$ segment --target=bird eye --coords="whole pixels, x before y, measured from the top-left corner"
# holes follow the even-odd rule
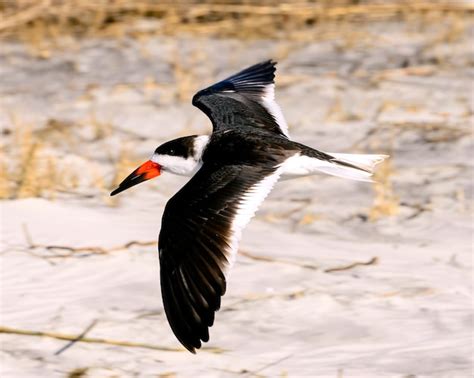
[[[171,156],[172,155],[174,154],[174,150],[172,148],[170,151]]]

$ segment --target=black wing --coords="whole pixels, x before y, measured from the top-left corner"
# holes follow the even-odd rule
[[[266,129],[289,138],[287,125],[280,108],[274,99],[274,82],[276,62],[270,60],[252,66],[197,93],[193,98],[193,104],[200,109],[211,119],[214,130],[236,126],[251,126]]]
[[[178,340],[190,351],[195,353],[195,348],[201,348],[201,340],[205,342],[209,340],[208,328],[213,325],[215,312],[220,308],[221,298],[226,290],[226,273],[236,256],[241,232],[278,179],[280,174],[276,168],[262,168],[245,165],[215,166],[205,163],[192,179],[168,202],[164,211],[159,241],[161,287],[164,307],[169,323]]]

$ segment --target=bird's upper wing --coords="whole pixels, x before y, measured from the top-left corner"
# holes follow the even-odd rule
[[[289,138],[288,127],[280,108],[274,98],[274,82],[276,62],[270,60],[252,66],[213,85],[198,92],[193,98],[193,104],[200,109],[211,119],[214,130],[241,125],[263,128]]]
[[[280,176],[280,169],[256,167],[247,165],[216,166],[206,162],[192,179],[168,202],[164,211],[159,241],[160,268],[161,286],[164,308],[171,327],[178,340],[190,351],[194,353],[196,348],[200,348],[201,340],[205,342],[209,340],[208,328],[213,325],[215,312],[220,308],[221,297],[226,292],[226,275],[236,256],[241,232]]]

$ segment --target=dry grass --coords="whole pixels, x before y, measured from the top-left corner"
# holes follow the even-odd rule
[[[165,2],[150,0],[133,1],[129,0],[101,1],[76,0],[4,0],[0,4],[2,15],[0,23],[0,38],[14,38],[30,43],[41,56],[48,57],[51,45],[61,37],[62,43],[66,41],[65,37],[87,37],[92,35],[123,36],[139,37],[145,35],[174,35],[181,33],[219,37],[258,38],[279,38],[287,40],[311,40],[339,31],[341,21],[348,24],[365,22],[369,20],[406,19],[422,18],[434,21],[454,15],[469,16],[474,10],[474,5],[464,2],[442,1],[398,1],[384,2],[352,0],[339,0],[335,1],[321,0],[316,2],[291,0],[284,2],[235,0],[231,1],[193,1]],[[147,24],[142,21],[153,21]]]
[[[75,149],[83,139],[79,132],[87,128],[86,133],[92,136],[91,142],[99,144],[101,149],[108,148],[100,143],[105,141],[110,133],[112,127],[109,123],[99,122],[92,113],[89,119],[83,123],[72,124],[68,122],[52,119],[48,120],[41,128],[22,120],[17,115],[11,115],[11,130],[6,131],[5,141],[0,148],[0,199],[9,199],[39,197],[53,199],[60,193],[79,194],[84,190],[91,195],[100,195],[107,205],[116,205],[109,197],[110,190],[138,163],[127,158],[131,154],[124,146],[117,158],[109,157],[113,167],[112,175],[106,175],[107,170],[97,162],[75,153]]]
[[[10,328],[11,327],[0,326],[0,333],[5,334],[12,334],[26,336],[41,337],[45,337],[59,340],[74,341],[85,343],[101,344],[108,345],[132,348],[142,348],[170,352],[185,352],[185,349],[181,348],[175,348],[158,345],[156,345],[140,342],[135,342],[123,340],[116,340],[93,337],[83,337],[79,339],[77,335],[65,334],[56,332],[44,331],[36,331],[24,329]],[[204,347],[200,350],[217,354],[225,352],[220,348]]]
[[[74,188],[75,177],[63,174],[58,166],[58,158],[47,147],[41,139],[34,135],[31,125],[22,123],[16,119],[13,120],[14,130],[14,134],[12,137],[12,143],[2,147],[1,151],[2,157],[2,168],[0,172],[0,198],[6,198],[10,199],[15,198],[38,197],[54,198],[57,189]],[[4,162],[8,161],[8,165]]]
[[[378,167],[374,176],[375,181],[374,187],[375,195],[373,204],[369,212],[369,218],[372,222],[384,217],[396,215],[399,213],[399,199],[396,195],[393,188],[391,178],[394,172],[390,159],[385,161],[380,165]]]

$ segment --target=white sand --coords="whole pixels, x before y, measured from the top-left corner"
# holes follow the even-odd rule
[[[335,49],[334,43],[315,43],[292,50],[279,67],[278,98],[296,140],[327,151],[391,153],[394,171],[391,177],[400,213],[366,222],[375,197],[372,185],[323,176],[280,182],[244,233],[241,250],[291,263],[258,261],[240,255],[231,276],[229,287],[206,347],[223,349],[222,354],[203,349],[194,356],[183,350],[174,352],[79,342],[58,355],[53,355],[68,342],[51,338],[1,334],[1,377],[62,377],[81,367],[89,377],[214,376],[421,377],[469,377],[472,373],[472,141],[470,130],[473,102],[469,95],[469,41],[466,36],[454,43],[429,44],[437,30],[421,33],[400,30],[394,25],[383,32],[387,42],[344,50]],[[121,194],[116,207],[107,206],[101,190],[87,182],[92,167],[110,181],[113,168],[109,158],[118,155],[125,142],[131,159],[144,160],[160,142],[181,135],[208,131],[208,120],[188,104],[164,98],[173,85],[145,93],[141,84],[149,76],[160,82],[171,76],[165,61],[172,39],[154,39],[147,42],[151,57],[141,57],[136,41],[122,45],[108,41],[89,41],[77,51],[57,53],[48,61],[35,61],[18,46],[10,46],[0,56],[1,123],[12,129],[7,110],[39,126],[51,118],[76,122],[86,119],[92,108],[98,120],[112,124],[112,133],[102,140],[88,140],[89,127],[73,127],[71,138],[53,142],[52,151],[83,166],[84,183],[72,194],[59,194],[55,200],[37,198],[6,200],[1,203],[1,326],[20,329],[78,335],[94,320],[99,321],[86,336],[179,348],[164,315],[160,296],[158,255],[155,246],[137,246],[103,255],[82,253],[66,258],[45,258],[64,251],[29,248],[23,228],[26,224],[34,244],[108,248],[134,241],[156,241],[164,203],[186,180],[166,175]],[[202,68],[202,83],[277,53],[277,42],[248,42],[200,40],[206,54],[221,52],[213,67]],[[329,273],[323,270],[370,260],[377,256],[378,264]],[[410,75],[397,70],[403,58],[426,70]],[[183,39],[179,43],[183,51],[193,51],[193,40]],[[449,64],[439,65],[429,62],[430,56],[444,57]],[[90,83],[97,86],[88,99],[81,98]],[[68,71],[66,62],[75,62],[78,71]],[[300,266],[304,263],[318,266],[317,270]],[[373,77],[383,75],[376,84],[370,84]],[[129,87],[117,89],[118,83],[129,83]]]

